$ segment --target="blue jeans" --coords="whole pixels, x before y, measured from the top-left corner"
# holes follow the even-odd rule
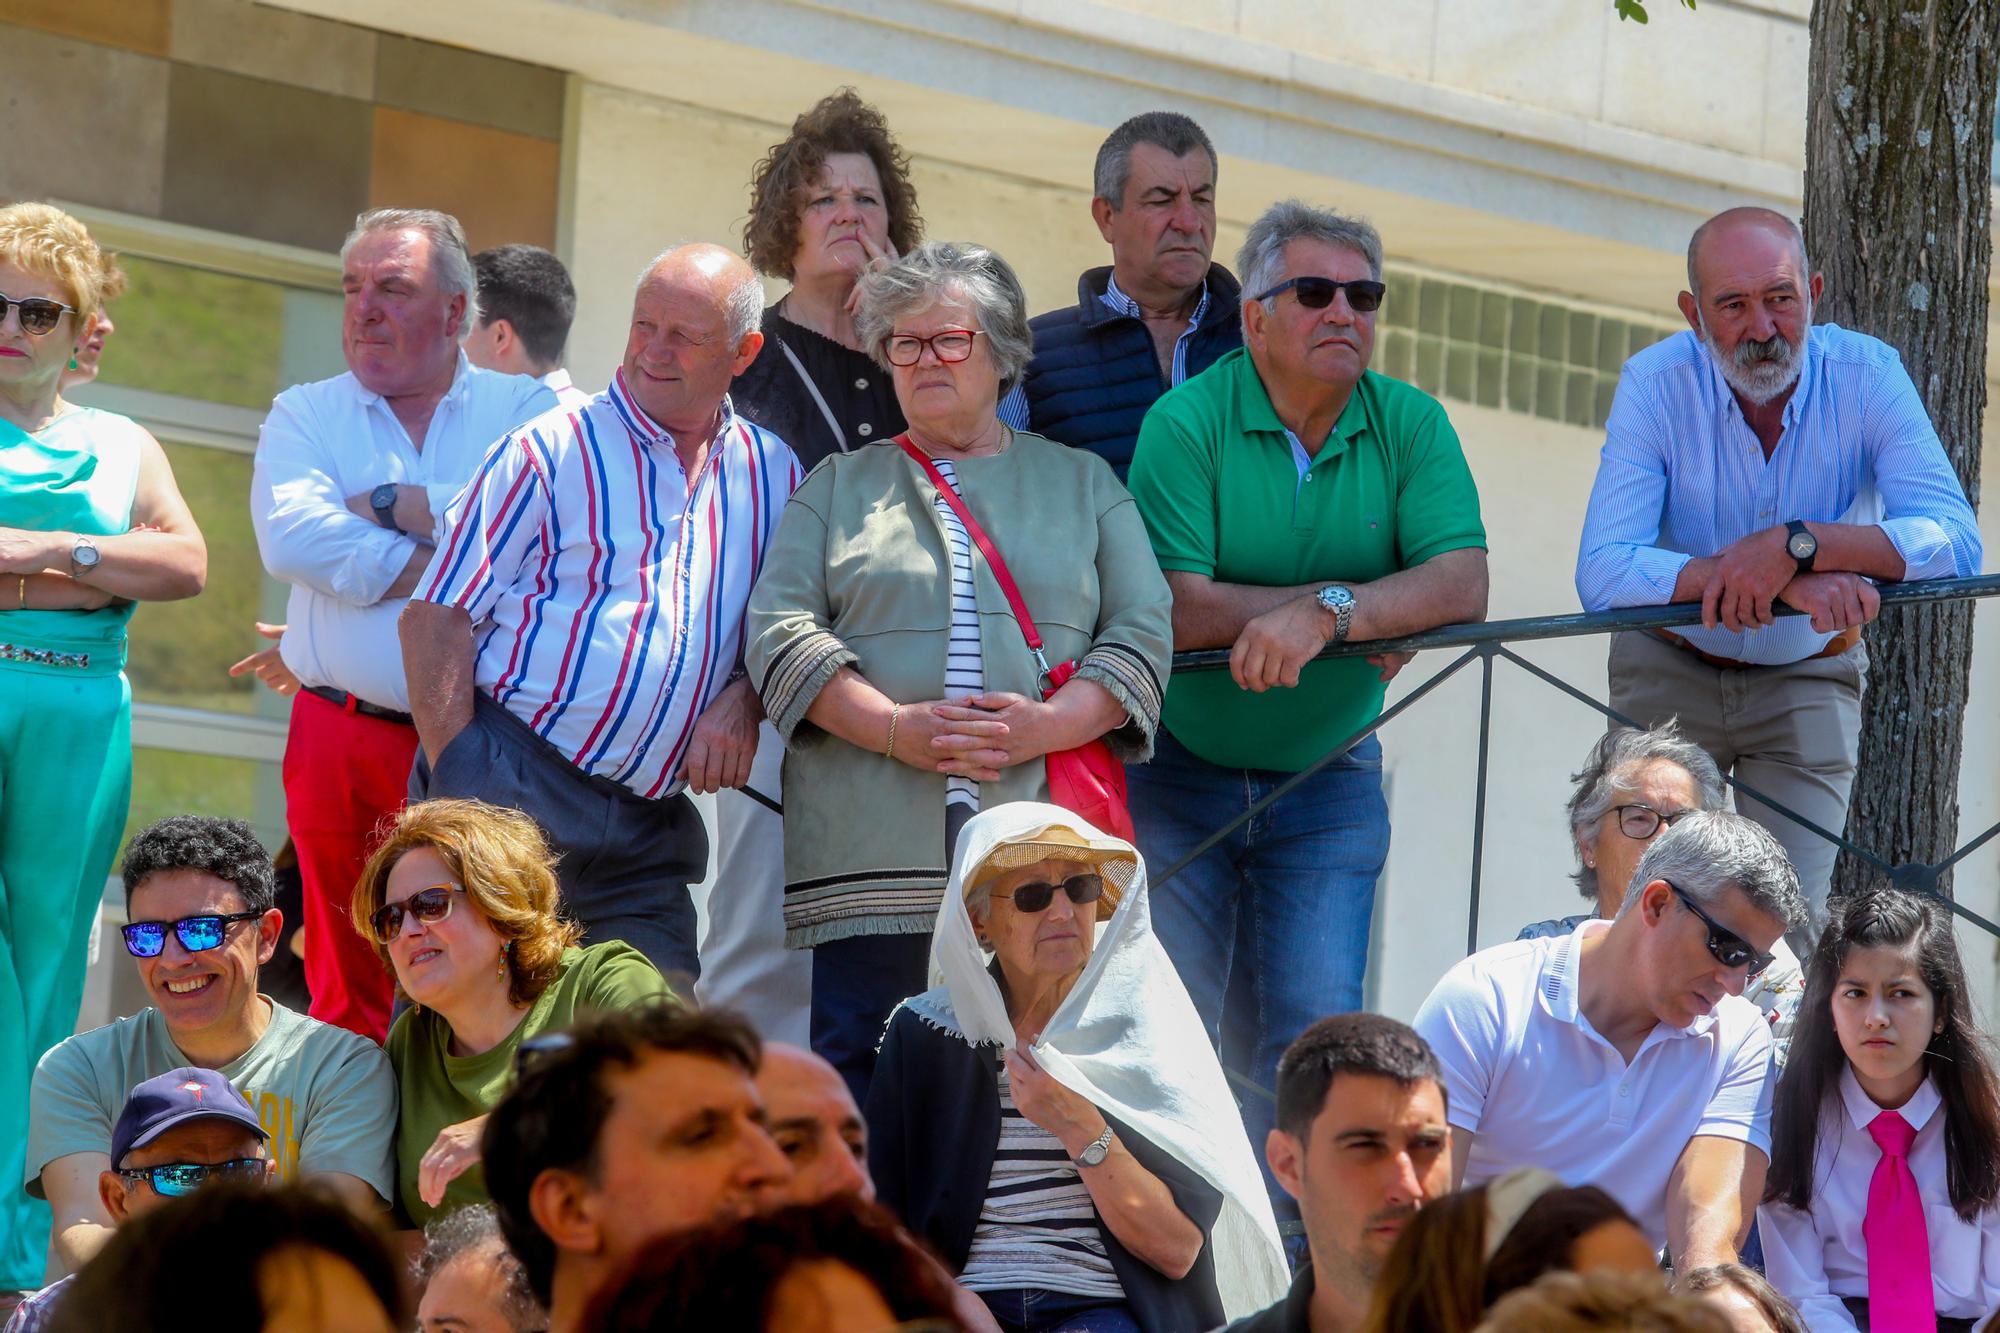
[[[990,1309],[1004,1333],[1142,1333],[1141,1327],[1122,1300],[1079,1296],[1036,1289],[1011,1289],[977,1293]]]
[[[810,1041],[813,1051],[832,1064],[841,1075],[859,1106],[864,1106],[888,1019],[898,1003],[927,989],[930,934],[864,935],[822,942],[813,948],[810,1017]]]
[[[1166,882],[1152,882],[1153,925],[1214,1041],[1223,1037],[1225,996],[1254,1008],[1248,1017],[1232,1012],[1227,1028],[1248,1036],[1249,1067],[1236,1069],[1265,1089],[1274,1090],[1277,1062],[1289,1043],[1320,1017],[1361,1009],[1375,891],[1389,843],[1388,809],[1382,789],[1380,741],[1372,734]],[[1221,768],[1192,754],[1161,728],[1151,763],[1127,769],[1132,815],[1149,876],[1161,876],[1204,839],[1292,776],[1283,772]],[[1264,1142],[1274,1120],[1275,1102],[1237,1088],[1254,1155],[1263,1166]],[[1298,1217],[1296,1205],[1271,1178],[1266,1181],[1281,1219]]]

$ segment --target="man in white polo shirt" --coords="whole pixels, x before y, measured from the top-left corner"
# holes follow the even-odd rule
[[[1741,993],[1784,932],[1807,918],[1797,876],[1778,841],[1761,826],[1727,811],[1686,814],[1647,848],[1615,921],[1587,921],[1566,937],[1512,942],[1468,957],[1446,974],[1420,1009],[1414,1026],[1435,1050],[1448,1092],[1454,1169],[1462,1186],[1477,1186],[1516,1166],[1541,1165],[1573,1185],[1594,1184],[1610,1192],[1682,1269],[1733,1261],[1754,1217],[1768,1162],[1771,1093],[1775,1082],[1767,1020]]]

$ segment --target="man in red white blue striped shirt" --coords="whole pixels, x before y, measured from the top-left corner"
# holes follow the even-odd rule
[[[705,871],[707,835],[684,789],[705,793],[746,781],[763,713],[739,666],[744,608],[783,506],[803,474],[786,443],[734,414],[725,391],[759,352],[762,290],[747,264],[719,246],[689,245],[663,253],[639,279],[625,360],[609,388],[582,407],[548,412],[499,441],[446,516],[446,532],[400,623],[413,712],[422,744],[411,782],[411,797],[468,796],[522,809],[542,823],[556,849],[566,901],[594,942],[622,938],[672,975],[697,976],[695,915],[688,889]]]

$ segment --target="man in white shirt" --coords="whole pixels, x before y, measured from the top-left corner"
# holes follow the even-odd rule
[[[379,209],[361,215],[343,248],[343,348],[350,371],[332,379],[294,386],[278,395],[261,431],[250,504],[262,559],[272,576],[293,585],[279,654],[301,687],[293,704],[284,770],[288,824],[303,879],[307,974],[313,1015],[380,1041],[387,1033],[393,985],[372,948],[353,928],[348,907],[371,831],[403,802],[418,735],[411,723],[395,620],[435,547],[442,513],[498,438],[557,404],[553,392],[535,380],[473,368],[459,346],[476,315],[473,268],[458,221],[432,210]]]
[[[477,319],[465,344],[466,355],[474,365],[491,370],[537,378],[555,392],[562,407],[575,409],[590,401],[591,395],[577,388],[561,363],[576,304],[575,290],[566,268],[553,253],[533,245],[511,244],[485,249],[471,257],[477,276]]]
[[[405,661],[422,752],[410,783],[413,797],[472,797],[533,812],[556,850],[565,903],[596,943],[619,938],[646,954],[662,971],[689,981],[700,975],[691,886],[706,870],[707,835],[688,794],[744,784],[764,713],[740,666],[745,606],[765,550],[802,471],[785,442],[734,414],[726,390],[761,348],[762,290],[740,257],[710,244],[670,249],[640,274],[625,359],[606,390],[580,411],[555,412],[510,435],[486,460],[448,514],[441,543],[401,619]]]
[[[1610,1192],[1682,1269],[1735,1261],[1762,1192],[1768,1159],[1773,1071],[1768,1023],[1742,993],[1748,978],[1767,968],[1775,941],[1807,913],[1796,873],[1771,833],[1732,812],[1694,812],[1658,836],[1642,857],[1615,921],[1587,921],[1566,937],[1512,942],[1474,954],[1447,973],[1420,1009],[1415,1024],[1437,1055],[1449,1097],[1453,1163],[1459,1185],[1476,1186],[1520,1165],[1546,1167],[1572,1185],[1594,1184]]]

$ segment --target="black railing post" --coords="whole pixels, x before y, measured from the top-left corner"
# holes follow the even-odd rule
[[[1490,740],[1490,723],[1493,673],[1493,644],[1481,645],[1481,692],[1475,800],[1472,831],[1467,956],[1477,951]]]

